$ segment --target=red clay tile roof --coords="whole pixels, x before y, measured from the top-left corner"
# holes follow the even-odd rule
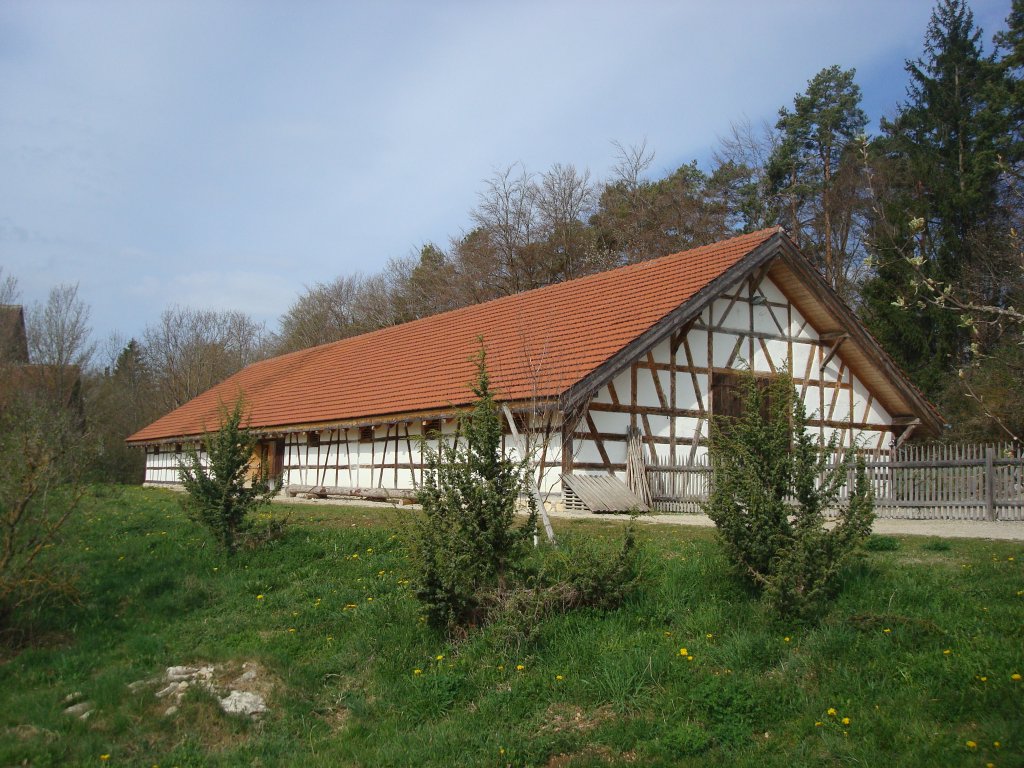
[[[514,401],[557,397],[779,231],[772,228],[653,260],[506,297],[259,362],[248,367],[128,438],[128,442],[144,442],[198,434],[217,427],[221,404],[233,405],[240,391],[244,393],[253,429],[320,424],[442,409],[469,403],[480,337],[485,345],[493,389],[501,400]]]

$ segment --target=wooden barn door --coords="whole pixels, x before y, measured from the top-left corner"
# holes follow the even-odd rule
[[[261,440],[257,447],[259,465],[257,471],[265,475],[272,482],[283,478],[285,447],[285,439]]]

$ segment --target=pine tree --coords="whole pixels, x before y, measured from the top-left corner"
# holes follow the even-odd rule
[[[980,31],[965,0],[941,0],[934,10],[926,33],[923,57],[905,64],[909,75],[908,98],[892,121],[882,121],[883,135],[872,145],[875,203],[876,208],[870,239],[875,275],[864,287],[862,313],[871,330],[929,396],[937,398],[950,372],[961,363],[970,343],[970,336],[955,314],[935,306],[918,293],[923,278],[951,285],[982,274],[979,268],[992,252],[993,236],[1004,225],[999,197],[999,144],[1007,126],[995,106],[1003,81],[993,58],[983,52]]]
[[[855,71],[833,66],[821,71],[809,81],[806,91],[795,96],[793,110],[782,107],[776,127],[782,139],[768,160],[768,179],[779,201],[780,219],[806,253],[815,260],[828,282],[842,293],[851,294],[859,257],[859,230],[863,212],[858,152],[868,118],[860,106],[862,92],[854,81]]]

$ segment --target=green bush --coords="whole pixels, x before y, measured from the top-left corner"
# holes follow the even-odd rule
[[[0,629],[14,608],[46,597],[71,596],[74,592],[70,577],[59,560],[51,558],[45,565],[43,554],[58,542],[61,529],[78,508],[85,490],[83,475],[90,457],[90,443],[73,411],[30,392],[8,392],[0,401]]]
[[[501,624],[502,645],[522,645],[543,617],[585,606],[609,609],[618,606],[639,580],[639,561],[632,525],[628,526],[621,550],[609,559],[606,551],[584,542],[560,549],[545,547],[532,556],[530,542],[536,537],[538,512],[532,495],[527,493],[528,469],[526,462],[512,459],[501,451],[502,422],[490,388],[483,350],[477,362],[477,380],[472,389],[477,399],[473,410],[460,419],[458,431],[451,441],[440,440],[438,450],[426,450],[427,468],[418,498],[425,513],[413,525],[410,549],[417,573],[415,593],[424,606],[430,625],[456,634],[491,621]],[[516,515],[524,504],[528,515],[517,524]]]
[[[194,447],[188,447],[184,460],[179,462],[179,477],[188,495],[184,504],[191,518],[208,528],[215,540],[229,555],[235,552],[243,535],[253,531],[252,516],[262,507],[268,504],[280,485],[270,483],[264,471],[250,479],[250,462],[257,439],[242,424],[244,405],[240,398],[230,412],[222,408],[222,422],[219,430],[204,437],[203,444],[207,459],[206,464]],[[279,528],[282,523],[278,521],[272,528]]]
[[[736,570],[762,594],[767,603],[783,616],[809,616],[818,610],[829,596],[838,571],[852,552],[868,538],[875,513],[862,461],[855,460],[853,449],[847,450],[836,467],[828,467],[829,459],[836,454],[836,440],[823,443],[807,431],[806,410],[788,375],[774,378],[765,387],[750,373],[744,379],[743,411],[739,417],[717,418],[712,426],[711,457],[714,473],[713,490],[704,510],[714,521]],[[824,512],[831,508],[836,510],[835,526],[826,530]],[[839,493],[852,476],[850,497],[840,505]]]
[[[419,576],[415,594],[425,606],[429,624],[446,630],[480,624],[485,616],[481,597],[488,591],[506,589],[515,569],[521,565],[537,528],[537,510],[531,494],[525,494],[528,513],[523,523],[516,525],[516,515],[526,483],[526,464],[502,453],[502,426],[489,382],[485,354],[482,350],[477,362],[477,379],[472,389],[477,399],[472,411],[460,419],[456,435],[450,441],[439,439],[438,450],[427,450],[423,485],[417,497],[425,513],[414,526],[412,550]]]
[[[523,583],[482,591],[479,595],[480,609],[491,625],[490,640],[503,654],[517,654],[532,641],[544,620],[552,616],[583,608],[614,610],[635,592],[641,580],[641,551],[636,542],[633,522],[626,527],[621,547],[612,554],[606,545],[597,542],[591,537],[564,537],[558,549],[545,548],[519,572]]]

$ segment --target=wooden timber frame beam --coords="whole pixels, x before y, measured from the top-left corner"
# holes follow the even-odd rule
[[[788,239],[780,227],[777,232],[742,259],[683,302],[675,309],[566,391],[561,397],[561,408],[563,412],[574,411],[587,403],[594,394],[616,376],[624,367],[653,346],[672,335],[674,331],[695,320],[722,292],[748,278],[779,255]]]
[[[836,355],[842,345],[851,336],[846,332],[834,332],[830,333],[824,333],[819,336],[821,340],[827,342],[831,342],[831,346],[830,350],[819,365],[819,372],[824,372],[827,366]]]
[[[903,444],[911,435],[922,422],[919,418],[911,416],[898,416],[893,418],[893,426],[904,426],[905,428],[896,440],[894,447],[896,449],[900,448]]]

